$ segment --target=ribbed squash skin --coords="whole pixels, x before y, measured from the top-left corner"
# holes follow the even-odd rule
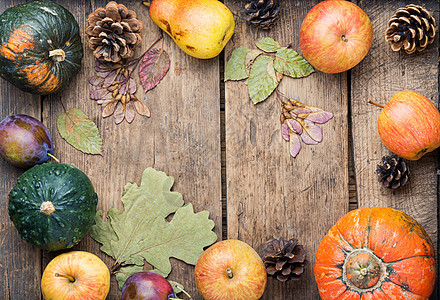
[[[78,243],[88,232],[94,221],[98,199],[91,182],[85,174],[74,166],[63,164],[55,164],[51,162],[35,166],[24,173],[19,177],[15,186],[9,193],[9,214],[21,237],[28,242],[45,250],[54,251],[71,247]],[[49,201],[53,204],[55,211],[48,215],[40,211],[42,203]]]
[[[63,89],[80,69],[83,52],[78,23],[70,12],[58,4],[43,0],[17,5],[6,10],[0,17],[0,76],[26,92],[45,95],[55,93]],[[50,51],[60,49],[65,52],[65,60],[56,62],[53,56],[49,56]]]
[[[316,254],[314,272],[320,295],[323,300],[343,299],[350,300],[381,300],[392,299],[427,300],[434,290],[436,270],[434,247],[427,233],[420,224],[404,212],[395,209],[383,207],[357,209],[350,212],[341,218],[329,231],[321,241]],[[375,270],[376,261],[379,268]]]

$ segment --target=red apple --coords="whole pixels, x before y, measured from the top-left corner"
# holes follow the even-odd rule
[[[392,97],[383,109],[379,116],[377,123],[377,128],[382,141],[388,149],[403,158],[410,160],[418,160],[426,153],[433,151],[440,146],[440,114],[438,110],[432,103],[432,102],[422,95],[413,91],[400,91]]]
[[[49,262],[43,273],[41,283],[41,289],[45,300],[104,300],[109,292],[110,284],[110,274],[109,270],[102,260],[92,253],[81,251],[73,251],[59,255]]]
[[[336,0],[326,0],[313,7],[307,14],[302,24],[300,32],[300,46],[303,52],[304,57],[317,69],[326,73],[340,73],[352,68],[358,64],[367,54],[371,46],[373,33],[372,25],[366,13],[356,5],[348,1]]]
[[[215,244],[207,249],[198,259],[195,269],[195,279],[197,288],[205,300],[237,300],[241,299],[246,300],[257,300],[263,295],[267,281],[267,275],[265,267],[260,257],[252,247],[242,241],[236,240],[224,240]]]

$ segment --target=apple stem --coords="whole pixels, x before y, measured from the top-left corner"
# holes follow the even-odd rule
[[[46,154],[53,159],[58,163],[60,163],[60,160],[56,157],[53,155],[49,153]]]
[[[75,282],[75,278],[69,275],[57,273],[55,273],[55,277],[62,277],[67,279],[71,282],[73,282],[71,283]]]
[[[227,276],[231,279],[233,278],[233,274],[231,269],[229,268],[227,268],[226,271]]]
[[[369,100],[368,103],[371,104],[372,104],[381,108],[384,108],[384,106],[376,103]]]

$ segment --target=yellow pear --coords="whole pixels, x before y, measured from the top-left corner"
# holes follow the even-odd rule
[[[234,19],[230,10],[222,3],[216,0],[153,0],[150,5],[149,14],[154,23],[158,25],[163,30],[168,33],[180,48],[186,53],[196,58],[207,59],[217,56],[222,50],[233,34],[235,25]]]

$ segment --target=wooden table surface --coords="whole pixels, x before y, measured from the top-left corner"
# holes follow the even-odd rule
[[[263,299],[319,299],[313,273],[313,261],[319,242],[333,224],[350,209],[358,207],[388,206],[402,210],[417,219],[424,227],[438,250],[438,175],[439,151],[434,151],[418,161],[409,163],[412,178],[406,186],[394,192],[384,189],[377,181],[375,170],[383,155],[391,154],[380,141],[376,128],[380,109],[368,104],[368,99],[383,104],[398,91],[409,89],[422,93],[438,106],[438,36],[430,47],[420,54],[409,55],[392,51],[384,38],[388,20],[398,8],[410,3],[423,4],[439,20],[439,2],[434,0],[394,1],[367,0],[353,1],[369,15],[374,29],[373,44],[367,57],[351,71],[335,75],[316,72],[304,79],[283,78],[279,89],[288,96],[333,113],[335,117],[323,126],[324,140],[319,145],[304,147],[296,159],[289,156],[289,145],[280,137],[279,104],[273,95],[265,102],[255,105],[250,101],[246,86],[241,82],[222,82],[224,66],[232,51],[239,46],[254,48],[254,41],[261,37],[271,37],[285,45],[290,43],[300,54],[299,35],[301,23],[306,14],[319,0],[283,0],[280,21],[269,32],[247,26],[240,12],[246,1],[224,0],[225,4],[233,11],[236,23],[235,33],[222,55],[210,60],[198,60],[183,53],[167,35],[162,46],[171,56],[171,66],[168,74],[158,86],[147,94],[145,101],[151,110],[151,118],[137,116],[132,124],[115,125],[113,118],[102,119],[99,106],[88,97],[90,87],[86,80],[93,75],[94,58],[86,43],[84,31],[89,13],[107,4],[106,0],[54,0],[70,10],[77,20],[82,31],[85,54],[81,71],[64,91],[55,95],[41,97],[22,92],[4,80],[0,81],[0,118],[17,113],[28,114],[42,120],[52,134],[56,155],[62,162],[75,165],[91,178],[99,197],[98,208],[107,211],[112,207],[123,208],[120,200],[124,185],[128,182],[140,182],[142,171],[149,166],[175,177],[174,190],[182,193],[185,201],[193,203],[196,211],[208,210],[216,225],[215,231],[220,239],[241,239],[257,249],[272,236],[288,238],[294,236],[305,246],[309,263],[300,281],[281,283],[269,280]],[[16,169],[0,159],[0,299],[41,299],[40,278],[46,264],[59,253],[47,253],[28,244],[20,238],[8,215],[8,193],[24,170]],[[62,139],[56,128],[57,116],[63,112],[60,98],[66,107],[82,109],[98,126],[104,143],[102,156],[86,155],[76,150]],[[157,38],[160,29],[149,19],[148,9],[135,0],[119,0],[135,12],[146,27],[142,33],[144,50]],[[194,282],[193,267],[172,259],[173,270],[169,278],[181,282],[195,299],[201,299]],[[113,261],[99,250],[100,245],[88,236],[72,249],[89,251],[98,255],[110,266]],[[116,282],[113,277],[108,299],[121,299]],[[1,0],[1,11],[26,0]],[[438,290],[431,299],[438,299]]]

